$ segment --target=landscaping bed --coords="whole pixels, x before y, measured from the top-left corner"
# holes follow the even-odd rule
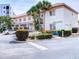
[[[18,29],[16,32],[16,36],[18,41],[26,41],[27,37],[28,39],[29,32],[25,29]]]
[[[42,33],[39,33],[35,35],[36,34],[29,36],[29,38],[33,39],[37,38],[35,39],[51,39],[52,38],[52,34],[50,33],[44,32],[40,32]]]
[[[28,37],[28,32],[26,31],[18,31],[16,32],[17,40],[22,41],[26,41],[26,40]]]
[[[52,34],[41,34],[35,37],[38,39],[51,39],[52,38]]]
[[[58,35],[62,37],[62,33],[63,35],[63,37],[67,37],[71,35],[71,31],[70,30],[62,30],[57,32],[60,34]],[[63,31],[63,33],[61,32]]]
[[[78,28],[72,28],[72,33],[77,33],[78,32]]]

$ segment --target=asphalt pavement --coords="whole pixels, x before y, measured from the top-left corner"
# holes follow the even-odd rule
[[[78,44],[79,46],[79,39],[78,41],[79,36],[78,38],[74,37],[76,38],[62,38],[58,40],[49,39],[47,40],[38,40],[34,41],[22,42],[18,42],[20,43],[16,42],[15,44],[15,40],[14,35],[0,35],[0,59],[79,59],[79,49]]]

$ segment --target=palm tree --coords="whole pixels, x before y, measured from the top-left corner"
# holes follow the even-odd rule
[[[52,6],[50,2],[46,1],[43,1],[43,7],[41,7],[45,10],[47,10]]]
[[[35,6],[34,6],[26,13],[33,16],[34,22],[35,30],[39,30],[39,25],[37,24],[39,24],[37,20],[38,18],[38,13],[37,15],[38,11],[38,8]]]
[[[35,29],[38,30],[40,29],[40,18],[41,20],[40,15],[40,10],[45,10],[45,11],[49,9],[51,7],[51,3],[47,1],[41,1],[43,2],[39,1],[36,5],[31,8],[27,13],[28,14],[33,16],[34,20]]]

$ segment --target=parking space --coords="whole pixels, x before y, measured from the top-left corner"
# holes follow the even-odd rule
[[[26,42],[21,42],[17,43],[19,42],[14,43],[15,39],[14,38],[13,39],[14,35],[0,35],[0,59],[15,59],[19,58],[20,59],[21,58],[22,59],[22,57],[26,55],[28,59],[30,56],[28,58],[28,55],[32,55],[40,51],[39,49],[38,49],[32,45]],[[16,58],[16,56],[17,56],[17,57]]]
[[[16,36],[12,35],[3,35],[5,36],[1,35],[0,36],[0,59],[53,59],[51,58],[56,59],[60,59],[58,58],[63,59],[75,59],[73,58],[78,59],[79,57],[78,58],[79,54],[79,45],[78,47],[79,43],[79,38],[78,40],[79,37],[75,37],[61,38],[56,39],[58,40],[53,39],[43,40],[38,40],[32,41],[22,42],[16,43],[18,42],[14,43],[13,40],[14,42],[14,38],[12,38]]]
[[[79,36],[75,37],[69,37],[63,38],[65,37],[61,38],[55,38],[44,40],[37,40],[33,42],[35,43],[48,48],[49,49],[50,49],[54,50],[59,49],[72,48],[79,48],[78,44],[79,46]]]

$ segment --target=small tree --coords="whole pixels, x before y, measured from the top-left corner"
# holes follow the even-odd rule
[[[4,30],[3,31],[7,29],[11,29],[11,18],[8,16],[0,16],[0,29]]]

